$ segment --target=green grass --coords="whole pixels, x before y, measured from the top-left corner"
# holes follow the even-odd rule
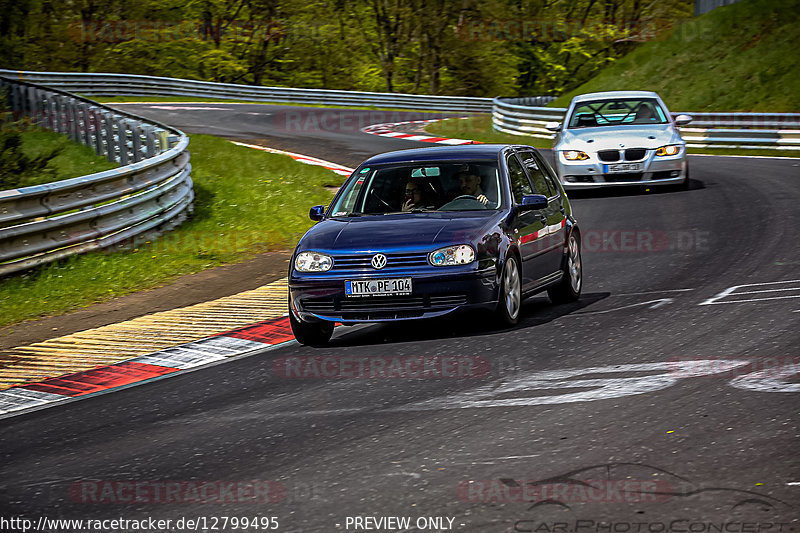
[[[193,134],[190,142],[196,197],[193,217],[175,230],[157,239],[136,244],[127,251],[99,252],[74,257],[38,268],[29,273],[0,279],[0,326],[42,316],[58,314],[129,293],[164,284],[180,276],[223,264],[241,261],[259,252],[291,247],[312,223],[307,216],[309,206],[329,203],[332,193],[324,186],[339,186],[344,178],[322,168],[298,163],[288,157],[238,146],[220,138]]]
[[[658,92],[672,111],[735,111],[800,112],[800,33],[797,29],[800,22],[800,0],[744,0],[729,6],[722,7],[680,25],[668,37],[645,44],[601,72],[587,83],[561,96],[551,103],[550,107],[566,107],[574,95],[609,90],[649,90]]]
[[[491,115],[486,114],[464,119],[459,118],[447,119],[435,122],[426,126],[426,131],[433,135],[443,137],[473,140],[485,143],[510,144],[525,144],[540,148],[550,148],[552,144],[551,140],[527,136],[520,136],[502,133],[493,129]]]
[[[19,187],[41,184],[70,178],[116,168],[118,164],[108,162],[104,157],[96,155],[93,149],[87,146],[76,143],[64,135],[45,130],[29,130],[21,133],[22,151],[27,155],[33,157],[46,154],[57,148],[61,149],[60,153],[50,161],[45,169],[22,176]]]

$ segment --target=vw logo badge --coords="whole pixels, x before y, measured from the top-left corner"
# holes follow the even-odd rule
[[[374,255],[371,261],[372,268],[380,270],[385,267],[387,263],[387,257],[384,255],[379,253]]]

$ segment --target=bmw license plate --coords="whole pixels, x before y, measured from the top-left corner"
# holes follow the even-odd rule
[[[345,280],[345,292],[347,297],[411,295],[412,291],[412,278],[398,278],[394,279],[347,280]]]
[[[643,170],[643,163],[620,163],[618,164],[609,164],[603,165],[603,173],[618,173],[639,172]]]

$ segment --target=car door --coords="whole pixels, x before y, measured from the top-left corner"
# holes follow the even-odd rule
[[[560,192],[549,174],[547,166],[534,151],[520,151],[520,157],[527,172],[536,194],[541,194],[548,197],[548,207],[541,211],[545,218],[544,238],[542,240],[542,251],[545,256],[542,261],[547,274],[560,270],[565,239],[565,226],[566,214]]]
[[[537,281],[548,274],[546,262],[544,256],[546,234],[545,229],[546,218],[542,212],[533,210],[521,211],[515,209],[510,228],[518,245],[521,257],[522,282],[523,290],[530,288],[535,285]],[[515,154],[509,154],[506,160],[512,197],[515,207],[521,204],[523,196],[533,194],[533,189],[522,164]]]

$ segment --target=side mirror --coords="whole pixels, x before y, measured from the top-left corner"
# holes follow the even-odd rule
[[[309,218],[314,221],[319,221],[323,218],[325,210],[324,206],[320,205],[311,207],[309,214]]]
[[[561,124],[558,122],[547,122],[544,127],[548,130],[553,132],[557,132],[561,130]]]
[[[548,200],[546,196],[538,194],[531,195],[527,195],[523,196],[521,204],[518,206],[520,210],[536,210],[545,209],[548,205]]]
[[[677,116],[676,116],[674,120],[676,125],[681,126],[689,124],[693,119],[694,118],[690,115],[686,114],[681,114]]]

